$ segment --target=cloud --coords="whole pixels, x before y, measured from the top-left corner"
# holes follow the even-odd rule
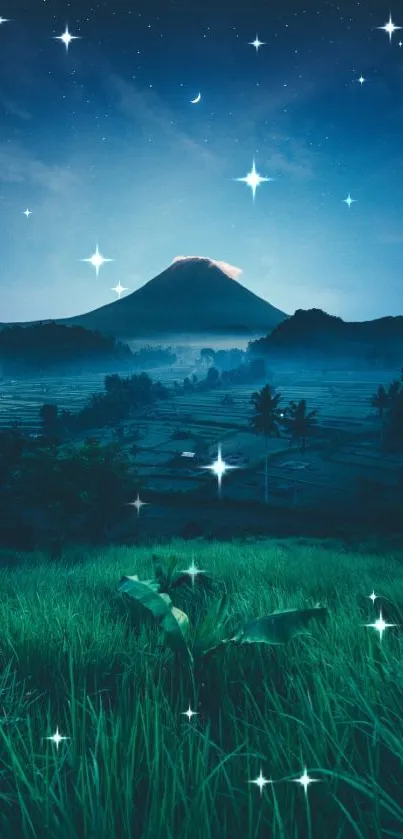
[[[4,108],[6,112],[6,116],[10,114],[16,116],[20,119],[24,121],[28,121],[32,119],[32,115],[25,109],[23,108],[17,103],[13,101],[0,97],[0,101]]]
[[[268,172],[287,175],[302,180],[308,180],[315,176],[314,167],[314,155],[312,151],[308,149],[303,140],[287,138],[282,142],[288,141],[285,150],[274,148],[265,153],[263,160]],[[317,160],[317,153],[315,157]]]
[[[45,163],[19,146],[15,145],[10,145],[3,143],[0,147],[0,181],[7,183],[29,183],[43,188],[51,193],[65,193],[69,188],[80,186],[81,180],[77,174],[70,169],[68,165],[49,164]]]
[[[151,135],[160,142],[168,144],[170,150],[180,151],[208,162],[217,162],[217,158],[204,144],[193,139],[184,131],[178,128],[175,123],[176,115],[155,92],[141,90],[134,84],[128,82],[115,73],[109,73],[106,79],[107,92],[114,97],[114,103],[116,110],[120,111],[126,118],[136,123],[136,129],[146,136]]]
[[[236,267],[226,262],[222,261],[215,260],[208,257],[198,256],[177,256],[172,261],[172,265],[179,262],[183,262],[195,260],[207,261],[209,263],[209,267],[213,266],[217,267],[232,279],[237,280],[242,273],[243,273],[242,269]]]

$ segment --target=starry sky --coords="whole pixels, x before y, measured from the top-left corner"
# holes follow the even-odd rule
[[[166,268],[177,255],[201,255],[224,261],[243,270],[238,281],[282,310],[317,307],[352,321],[403,313],[403,30],[379,29],[390,21],[403,28],[403,5],[392,0],[295,0],[234,2],[230,0],[121,0],[102,2],[43,0],[0,0],[0,52],[0,233],[1,239],[0,322],[65,317],[86,312],[117,299],[119,283],[131,293]],[[250,174],[254,160],[258,175],[272,179],[259,184],[254,195],[249,183],[235,180]],[[89,261],[97,247],[108,261],[97,271]],[[66,30],[78,40],[59,40]],[[200,91],[200,102],[191,103]]]

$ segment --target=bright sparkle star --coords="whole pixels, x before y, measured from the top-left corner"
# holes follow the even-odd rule
[[[142,502],[140,498],[138,493],[135,502],[127,502],[129,506],[133,506],[137,509],[137,514],[139,515],[141,507],[146,505],[150,502]]]
[[[115,287],[111,289],[111,290],[115,291],[118,295],[119,299],[121,298],[122,293],[128,290],[127,288],[123,287],[119,281],[118,285]]]
[[[266,42],[260,42],[257,33],[255,39],[253,42],[248,42],[248,44],[254,46],[256,50],[257,53],[260,47],[261,46],[266,44]]]
[[[23,214],[26,215],[27,219],[32,213],[28,208],[24,211],[23,210]]]
[[[390,43],[392,38],[392,34],[397,30],[403,29],[401,28],[403,27],[397,26],[392,22],[391,12],[390,17],[388,22],[383,26],[381,27],[377,27],[377,29],[385,31],[389,35]]]
[[[222,476],[227,470],[239,468],[237,466],[233,466],[225,463],[222,459],[221,452],[221,447],[219,444],[218,449],[218,453],[217,460],[211,464],[201,467],[205,469],[210,469],[213,473],[217,475],[218,485],[219,492],[221,489]]]
[[[308,775],[306,767],[305,766],[303,774],[298,778],[294,779],[291,781],[299,783],[304,787],[304,792],[306,797],[307,795],[307,789],[310,783],[316,782],[320,782],[320,779],[314,779],[310,777]]]
[[[374,628],[379,632],[380,636],[380,641],[382,641],[383,634],[386,628],[398,626],[395,624],[386,623],[383,618],[381,610],[379,617],[374,623],[370,624],[366,624],[365,626]]]
[[[361,75],[358,79],[358,82],[360,83],[361,87],[366,80],[362,75]]]
[[[0,25],[1,25],[6,22],[10,22],[10,19],[6,19],[2,17],[0,17]]]
[[[114,261],[114,260],[103,257],[100,253],[97,244],[96,246],[96,250],[94,254],[89,258],[80,261],[85,261],[91,263],[95,267],[96,271],[96,275],[98,276],[100,268],[104,263]]]
[[[267,779],[263,777],[262,769],[260,769],[260,773],[258,777],[257,778],[250,781],[247,783],[253,783],[257,785],[260,789],[260,796],[262,796],[262,792],[265,785],[271,783],[269,784],[273,783],[271,779]]]
[[[373,604],[374,603],[378,596],[376,595],[375,594],[374,589],[373,592],[367,597],[372,600]]]
[[[256,190],[259,185],[263,182],[269,182],[275,180],[272,178],[261,177],[257,172],[255,166],[255,161],[253,161],[253,165],[251,170],[246,177],[233,179],[240,182],[244,182],[252,188],[253,201],[255,198]]]
[[[350,192],[345,200],[344,198],[344,204],[345,202],[348,206],[350,210],[351,207],[351,204],[356,202],[356,199],[352,199],[350,194]]]
[[[72,40],[78,39],[81,37],[79,36],[74,36],[70,34],[68,29],[68,25],[66,23],[66,29],[64,33],[60,36],[55,36],[54,40],[55,39],[61,40],[65,45],[66,49],[66,53]]]
[[[189,706],[187,711],[183,712],[181,712],[182,714],[187,716],[189,721],[190,722],[193,716],[198,714],[198,712],[194,712],[191,708],[189,702]]]
[[[194,586],[195,579],[198,574],[207,573],[203,570],[201,570],[197,568],[193,561],[192,562],[188,569],[183,570],[182,574],[183,573],[184,573],[188,574],[191,578],[192,582],[192,586]]]
[[[59,743],[63,740],[71,739],[70,738],[63,736],[62,737],[59,733],[58,726],[54,735],[47,737],[44,739],[52,740],[56,745],[58,751]]]

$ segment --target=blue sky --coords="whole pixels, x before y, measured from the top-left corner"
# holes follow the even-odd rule
[[[3,0],[1,15],[11,21],[0,25],[0,229],[2,256],[0,272],[0,321],[11,321],[70,316],[91,310],[118,298],[112,288],[120,283],[132,292],[167,267],[177,254],[207,256],[242,268],[241,283],[289,314],[297,308],[319,307],[352,321],[402,313],[403,196],[403,53],[398,30],[391,36],[375,27],[385,25],[391,12],[394,23],[403,26],[403,10],[381,3],[328,2],[315,9],[287,0],[276,10],[255,2],[237,10],[222,0],[198,5],[181,2],[100,3],[14,2]],[[275,179],[258,187],[254,202],[248,185],[233,180],[250,172],[254,158],[258,174]],[[92,255],[97,244],[102,255],[114,260],[102,266],[97,278],[93,266],[81,260]],[[68,47],[52,37],[65,31],[66,22],[72,34],[81,36]],[[258,51],[247,43],[257,35],[265,43]],[[357,201],[350,208],[342,201],[349,193]],[[200,90],[200,104],[189,104]],[[33,212],[28,219],[22,213],[27,207]]]

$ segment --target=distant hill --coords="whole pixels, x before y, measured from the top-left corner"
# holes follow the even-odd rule
[[[129,347],[110,336],[105,336],[98,332],[87,330],[80,326],[70,327],[52,322],[21,326],[17,325],[4,326],[0,331],[0,365],[1,375],[29,375],[53,371],[104,371],[133,365],[135,358]]]
[[[266,337],[250,342],[248,348],[251,354],[263,356],[281,356],[309,360],[334,359],[338,361],[352,359],[368,364],[403,364],[403,316],[385,317],[377,320],[358,322],[345,322],[341,318],[330,315],[318,309],[297,310],[293,316],[288,318],[281,323]]]
[[[126,340],[144,336],[173,336],[197,334],[232,335],[239,334],[249,336],[266,333],[283,321],[286,315],[247,289],[220,267],[222,264],[203,257],[189,257],[177,259],[163,272],[136,291],[125,297],[86,314],[57,321],[58,323],[78,325]]]

